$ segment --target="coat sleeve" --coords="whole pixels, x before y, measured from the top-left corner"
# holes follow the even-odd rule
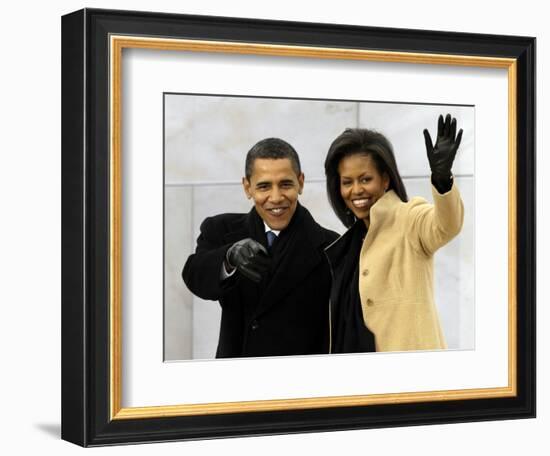
[[[227,289],[231,288],[237,279],[235,274],[222,281],[221,278],[221,270],[226,253],[231,244],[224,244],[221,235],[222,231],[216,228],[216,224],[213,218],[209,217],[204,220],[200,227],[200,234],[197,240],[197,246],[195,252],[189,256],[184,266],[182,273],[182,277],[185,283],[191,292],[202,299],[211,300],[219,300]]]
[[[434,201],[433,205],[420,198],[411,200],[410,210],[407,215],[408,225],[407,230],[409,239],[417,251],[420,251],[429,256],[433,255],[436,251],[455,237],[460,231],[463,225],[464,211],[463,203],[455,181],[451,188],[447,193],[441,194],[432,186],[432,192]]]

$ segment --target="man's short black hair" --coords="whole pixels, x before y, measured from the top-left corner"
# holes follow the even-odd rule
[[[301,175],[301,167],[298,155],[294,148],[284,140],[277,138],[267,138],[258,142],[251,148],[247,154],[245,164],[245,175],[247,180],[250,180],[253,171],[254,161],[257,159],[283,159],[288,158],[297,176]]]

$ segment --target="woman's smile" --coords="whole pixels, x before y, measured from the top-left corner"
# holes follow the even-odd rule
[[[352,200],[352,204],[357,208],[360,209],[368,207],[368,206],[370,203],[370,198],[363,198],[359,199],[356,199]]]

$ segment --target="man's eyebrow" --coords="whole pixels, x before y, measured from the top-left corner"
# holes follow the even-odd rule
[[[269,181],[258,181],[256,184],[256,186],[267,185],[271,185],[271,182]]]

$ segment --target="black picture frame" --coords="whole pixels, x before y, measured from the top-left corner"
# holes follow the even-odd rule
[[[84,9],[62,17],[62,438],[81,446],[94,446],[129,443],[386,427],[535,417],[535,225],[535,38],[322,24],[92,9]],[[516,387],[514,396],[345,406],[157,417],[113,419],[112,346],[111,271],[110,158],[110,57],[109,39],[111,35],[152,37],[360,50],[515,59],[517,74],[516,107],[516,205],[517,221],[515,278],[517,283],[516,354],[515,358]]]

